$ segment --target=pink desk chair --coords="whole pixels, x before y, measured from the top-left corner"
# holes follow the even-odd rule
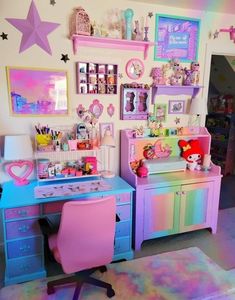
[[[60,226],[57,234],[54,234],[49,237],[49,246],[57,262],[61,264],[64,272],[67,274],[76,273],[72,276],[48,282],[47,285],[47,293],[52,295],[55,291],[53,287],[76,282],[76,288],[74,293],[73,300],[77,300],[83,283],[89,283],[107,289],[107,297],[112,298],[115,294],[112,285],[89,276],[98,269],[102,272],[108,271],[104,264],[109,264],[112,260],[114,252],[114,245],[115,225],[116,211],[115,196],[110,196],[103,198],[88,200],[66,202],[63,207]]]

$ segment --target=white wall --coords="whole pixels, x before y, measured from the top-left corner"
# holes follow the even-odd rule
[[[235,16],[180,9],[133,2],[134,1],[117,1],[115,2],[103,0],[80,0],[79,3],[75,0],[65,1],[57,1],[55,6],[51,6],[49,0],[45,1],[34,0],[41,18],[44,21],[56,22],[62,24],[54,31],[47,36],[52,50],[52,56],[49,55],[39,47],[35,45],[20,54],[18,52],[21,39],[21,33],[6,21],[5,18],[13,18],[26,19],[31,0],[12,1],[6,0],[1,0],[0,8],[1,31],[8,33],[8,40],[0,40],[0,80],[1,84],[0,91],[0,146],[1,144],[1,137],[7,134],[22,133],[29,133],[33,136],[34,133],[33,128],[34,124],[39,122],[50,126],[60,124],[65,125],[80,122],[74,110],[81,102],[87,109],[94,98],[98,98],[104,106],[104,112],[100,119],[100,122],[115,122],[115,133],[117,144],[115,151],[115,158],[119,158],[119,130],[123,128],[129,127],[133,128],[135,125],[146,124],[146,121],[122,121],[119,119],[120,111],[120,102],[119,95],[80,95],[76,94],[76,87],[75,64],[78,61],[84,61],[114,63],[119,65],[119,72],[123,74],[123,78],[119,80],[119,84],[132,81],[127,76],[125,72],[125,66],[127,61],[134,56],[143,59],[143,55],[139,52],[110,49],[79,48],[78,54],[74,55],[72,49],[72,42],[68,39],[69,18],[74,8],[80,5],[87,11],[92,21],[97,20],[95,21],[101,24],[107,15],[107,11],[113,8],[118,8],[123,10],[129,7],[134,10],[134,19],[139,19],[146,16],[151,10],[153,14],[160,13],[172,15],[199,18],[201,19],[201,25],[199,51],[199,60],[201,67],[201,75],[200,84],[204,86],[204,90],[200,95],[207,95],[209,76],[210,57],[212,53],[219,53],[227,55],[235,55],[235,44],[229,40],[229,34],[221,33],[218,39],[209,38],[209,31],[213,32],[217,29],[229,27],[234,24]],[[47,68],[67,70],[69,74],[69,82],[70,116],[57,118],[53,117],[16,117],[10,116],[8,92],[5,66],[17,66]],[[149,52],[148,59],[144,61],[145,67],[145,75],[138,81],[141,82],[151,84],[150,71],[153,66],[159,65],[159,63],[153,60],[153,46]],[[150,26],[149,37],[152,42],[154,40],[155,24],[155,16],[149,22]],[[111,118],[107,115],[106,108],[111,102],[115,107],[115,115]],[[9,179],[0,165],[0,183]],[[167,118],[166,126],[175,126],[174,120],[176,116],[172,115]],[[69,55],[70,59],[66,64],[60,60],[62,52]],[[186,126],[188,122],[188,116],[186,115],[181,117],[181,122],[180,126]],[[119,159],[113,159],[114,168],[118,174],[119,166]],[[167,100],[167,97],[161,97],[160,102]]]

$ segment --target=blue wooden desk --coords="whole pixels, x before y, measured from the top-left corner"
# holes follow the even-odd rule
[[[46,271],[44,259],[44,240],[38,224],[38,219],[45,216],[51,217],[60,215],[62,207],[65,201],[73,200],[86,199],[108,195],[116,195],[117,213],[121,221],[116,224],[116,228],[114,256],[113,260],[128,259],[133,259],[133,252],[131,248],[132,224],[132,196],[133,188],[119,177],[104,180],[111,186],[111,190],[70,196],[44,198],[36,199],[34,196],[34,188],[38,185],[37,181],[31,181],[29,185],[17,187],[11,182],[7,182],[3,184],[3,192],[0,207],[2,211],[6,263],[5,278],[5,285],[18,283],[46,276]]]

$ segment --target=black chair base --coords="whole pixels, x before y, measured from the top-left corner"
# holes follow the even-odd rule
[[[87,283],[100,287],[107,289],[106,294],[109,299],[115,295],[115,291],[113,290],[112,285],[101,280],[94,278],[93,278],[89,276],[97,270],[98,270],[103,273],[107,271],[107,270],[106,266],[99,266],[101,267],[94,268],[76,273],[72,276],[48,282],[47,285],[47,294],[49,295],[55,293],[55,287],[57,286],[74,283],[76,282],[76,286],[74,294],[72,300],[77,300],[80,294],[81,288],[83,284],[83,283]]]

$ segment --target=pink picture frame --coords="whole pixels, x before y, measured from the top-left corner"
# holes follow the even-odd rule
[[[168,114],[184,114],[185,112],[185,101],[183,100],[169,100],[168,109]]]
[[[106,123],[101,123],[99,124],[100,138],[102,139],[104,137],[105,131],[109,129],[110,130],[113,137],[114,137],[114,123],[112,122],[108,122]]]
[[[139,79],[143,76],[144,72],[144,63],[138,58],[133,58],[129,60],[126,65],[126,73],[129,78],[133,80],[135,80]]]
[[[68,91],[68,79],[67,72],[63,70],[55,70],[31,68],[15,67],[7,67],[7,73],[9,97],[9,101],[10,111],[12,115],[23,116],[46,116],[54,115],[61,116],[68,115],[69,110]]]

